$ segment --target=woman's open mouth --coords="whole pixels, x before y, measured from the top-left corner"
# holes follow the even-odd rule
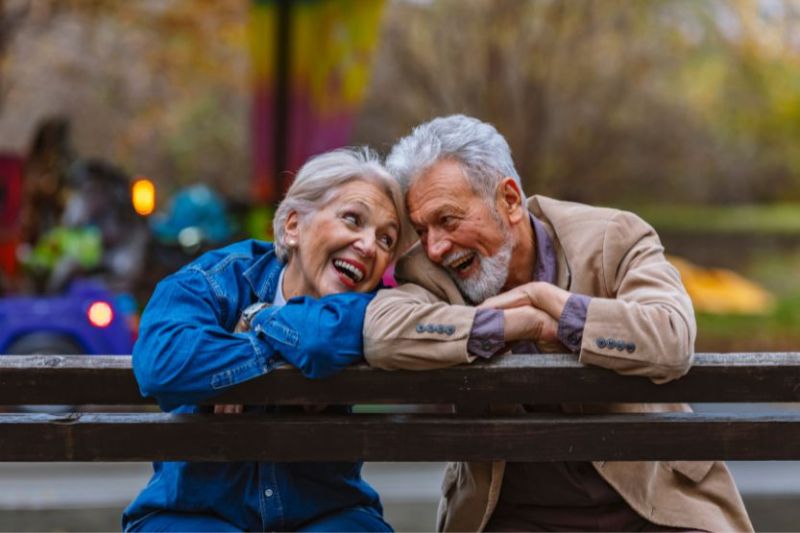
[[[348,287],[353,288],[366,277],[366,273],[364,266],[356,262],[339,258],[334,258],[332,263],[343,283]]]

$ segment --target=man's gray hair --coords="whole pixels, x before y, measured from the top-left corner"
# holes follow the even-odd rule
[[[394,257],[410,243],[411,233],[407,220],[402,192],[397,182],[387,171],[381,162],[380,156],[370,148],[364,147],[341,148],[312,157],[303,165],[276,211],[273,221],[274,243],[276,255],[286,263],[290,256],[290,251],[285,242],[285,223],[290,213],[295,211],[301,220],[326,205],[336,194],[340,186],[352,181],[361,180],[375,184],[387,194],[395,208],[400,222],[399,235]]]
[[[389,171],[400,183],[405,194],[421,175],[437,162],[444,160],[453,160],[461,164],[473,189],[493,205],[498,184],[504,177],[512,177],[519,186],[524,201],[525,197],[520,178],[514,166],[509,145],[505,139],[491,124],[463,115],[453,115],[434,119],[418,126],[408,135],[396,143],[386,160],[386,165]]]

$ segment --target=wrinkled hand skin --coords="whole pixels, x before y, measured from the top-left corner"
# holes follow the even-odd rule
[[[489,298],[478,307],[505,309],[530,305],[545,312],[557,321],[560,317],[570,296],[569,292],[549,283],[533,281],[519,286]]]
[[[214,406],[214,414],[239,414],[243,412],[243,405],[239,404],[218,404]],[[250,325],[248,321],[242,315],[233,331],[236,333],[243,333],[249,331]],[[303,407],[306,413],[318,413],[323,411],[328,406],[320,405],[308,405]]]
[[[243,404],[218,404],[214,406],[214,414],[239,414],[243,412]]]
[[[510,340],[531,340],[536,341],[544,351],[567,351],[559,341],[557,336],[559,320],[570,293],[551,284],[543,282],[530,282],[489,298],[477,307],[482,308],[491,308],[505,311],[505,317],[506,338]]]

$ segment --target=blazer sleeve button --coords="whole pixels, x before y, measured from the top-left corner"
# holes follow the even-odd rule
[[[425,329],[424,325],[420,324],[417,324],[416,327],[416,332],[419,333],[424,333]]]
[[[608,344],[608,342],[605,338],[601,337],[596,339],[596,344],[599,348],[603,349],[604,347],[605,349]]]
[[[626,351],[629,353],[633,353],[636,349],[636,345],[633,343],[628,342],[625,346]]]

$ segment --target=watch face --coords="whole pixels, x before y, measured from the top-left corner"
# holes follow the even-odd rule
[[[251,305],[244,309],[240,316],[233,332],[238,333],[249,331],[251,328],[251,321],[256,314],[263,309],[270,306],[270,304],[262,302],[258,302]]]
[[[262,302],[258,302],[249,306],[243,311],[242,316],[244,318],[249,322],[255,315],[263,309],[270,306],[270,304]]]

